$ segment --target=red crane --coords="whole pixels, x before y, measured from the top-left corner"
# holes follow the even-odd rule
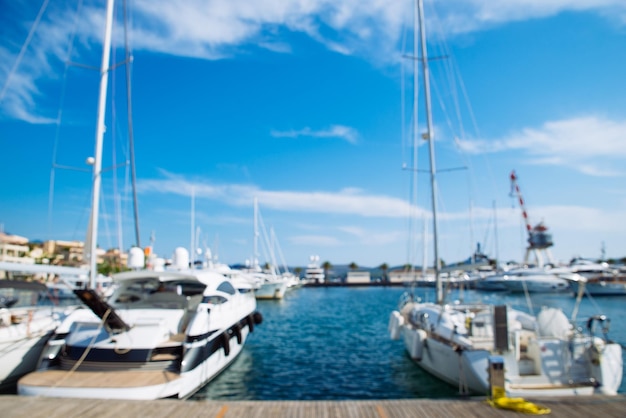
[[[547,232],[547,228],[542,221],[533,228],[530,224],[522,195],[517,180],[516,172],[513,170],[510,175],[511,185],[511,196],[516,195],[520,205],[528,234],[528,240],[529,246],[526,252],[525,262],[527,262],[530,251],[534,251],[539,264],[543,264],[540,256],[537,250],[545,250],[550,261],[552,262],[552,258],[548,248],[553,245],[552,236]]]
[[[514,194],[517,195],[521,209],[522,209],[522,215],[524,219],[526,226],[527,231],[530,239],[532,228],[528,219],[527,212],[525,208],[524,201],[521,194],[519,187],[517,183],[517,177],[515,171],[513,170],[510,175],[511,183],[511,191],[510,195],[513,196]]]

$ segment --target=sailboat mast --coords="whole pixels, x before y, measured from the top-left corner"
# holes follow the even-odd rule
[[[99,204],[101,183],[103,138],[105,130],[105,115],[108,84],[108,76],[110,57],[112,26],[113,18],[114,0],[107,0],[106,19],[102,58],[100,73],[100,85],[98,109],[96,140],[93,168],[92,201],[89,228],[90,226],[87,242],[89,246],[88,258],[90,262],[90,286],[93,290],[96,286],[97,268],[97,239]]]
[[[419,19],[420,37],[422,54],[421,58],[427,120],[427,132],[424,138],[428,140],[429,148],[431,191],[433,226],[434,258],[434,266],[436,282],[437,302],[442,304],[443,298],[443,292],[440,277],[440,266],[438,250],[437,194],[436,181],[436,170],[434,148],[434,132],[432,128],[432,116],[428,61],[426,37],[426,32],[423,15],[423,0],[417,0],[416,6]]]

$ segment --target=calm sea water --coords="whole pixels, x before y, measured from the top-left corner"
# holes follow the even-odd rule
[[[288,291],[283,301],[258,301],[258,308],[264,319],[250,336],[242,353],[229,368],[192,397],[192,400],[214,399],[219,400],[336,400],[426,398],[447,398],[457,396],[458,390],[439,381],[421,370],[405,353],[402,342],[390,340],[387,330],[389,314],[396,307],[404,289],[395,287],[351,288],[304,288]],[[626,297],[584,299],[578,318],[583,318],[601,311],[613,319],[609,336],[622,344],[626,344],[626,323],[623,319]],[[524,310],[528,304],[524,297],[497,293],[489,294],[472,291],[456,292],[448,300],[463,298],[467,301],[481,300],[495,304],[506,303]],[[563,295],[535,295],[531,300],[534,309],[539,310],[542,305],[562,307],[568,316],[574,305],[574,297]],[[417,293],[425,300],[434,300],[434,289],[417,289]],[[622,381],[620,393],[626,393],[626,382]]]

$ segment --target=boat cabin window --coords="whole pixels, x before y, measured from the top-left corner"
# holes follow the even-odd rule
[[[222,282],[217,288],[217,290],[232,295],[236,294],[236,290],[230,282]]]
[[[161,299],[181,300],[196,295],[201,295],[207,286],[195,280],[188,279],[161,281],[153,277],[152,278],[140,279],[127,282],[122,285],[112,296],[109,301],[115,306],[122,306],[126,308],[145,308],[145,302],[149,300],[154,300],[153,296],[161,294],[169,294],[173,297],[160,296]]]
[[[228,300],[225,297],[217,295],[210,295],[208,296],[204,296],[202,300],[202,303],[207,303],[215,305],[219,305],[224,303]]]

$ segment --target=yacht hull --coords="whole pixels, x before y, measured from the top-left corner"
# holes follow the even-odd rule
[[[241,328],[240,337],[232,334],[228,340],[229,346],[228,351],[222,347],[223,341],[221,335],[209,341],[187,347],[189,352],[196,351],[211,352],[203,348],[214,344],[218,345],[217,349],[194,368],[186,372],[178,373],[162,370],[83,371],[61,370],[46,370],[29,374],[19,381],[19,395],[73,398],[103,398],[137,400],[151,400],[165,398],[187,399],[217,376],[233,362],[241,352],[249,333],[249,327]]]
[[[22,376],[35,370],[41,353],[44,348],[47,341],[53,332],[53,328],[45,332],[27,337],[11,340],[7,340],[0,343],[0,355],[2,359],[0,363],[0,391],[15,390],[18,381]]]
[[[15,390],[18,379],[24,375],[36,369],[41,354],[46,344],[63,317],[67,314],[69,310],[47,307],[36,307],[24,309],[20,308],[14,309],[2,309],[0,323],[0,390]]]

